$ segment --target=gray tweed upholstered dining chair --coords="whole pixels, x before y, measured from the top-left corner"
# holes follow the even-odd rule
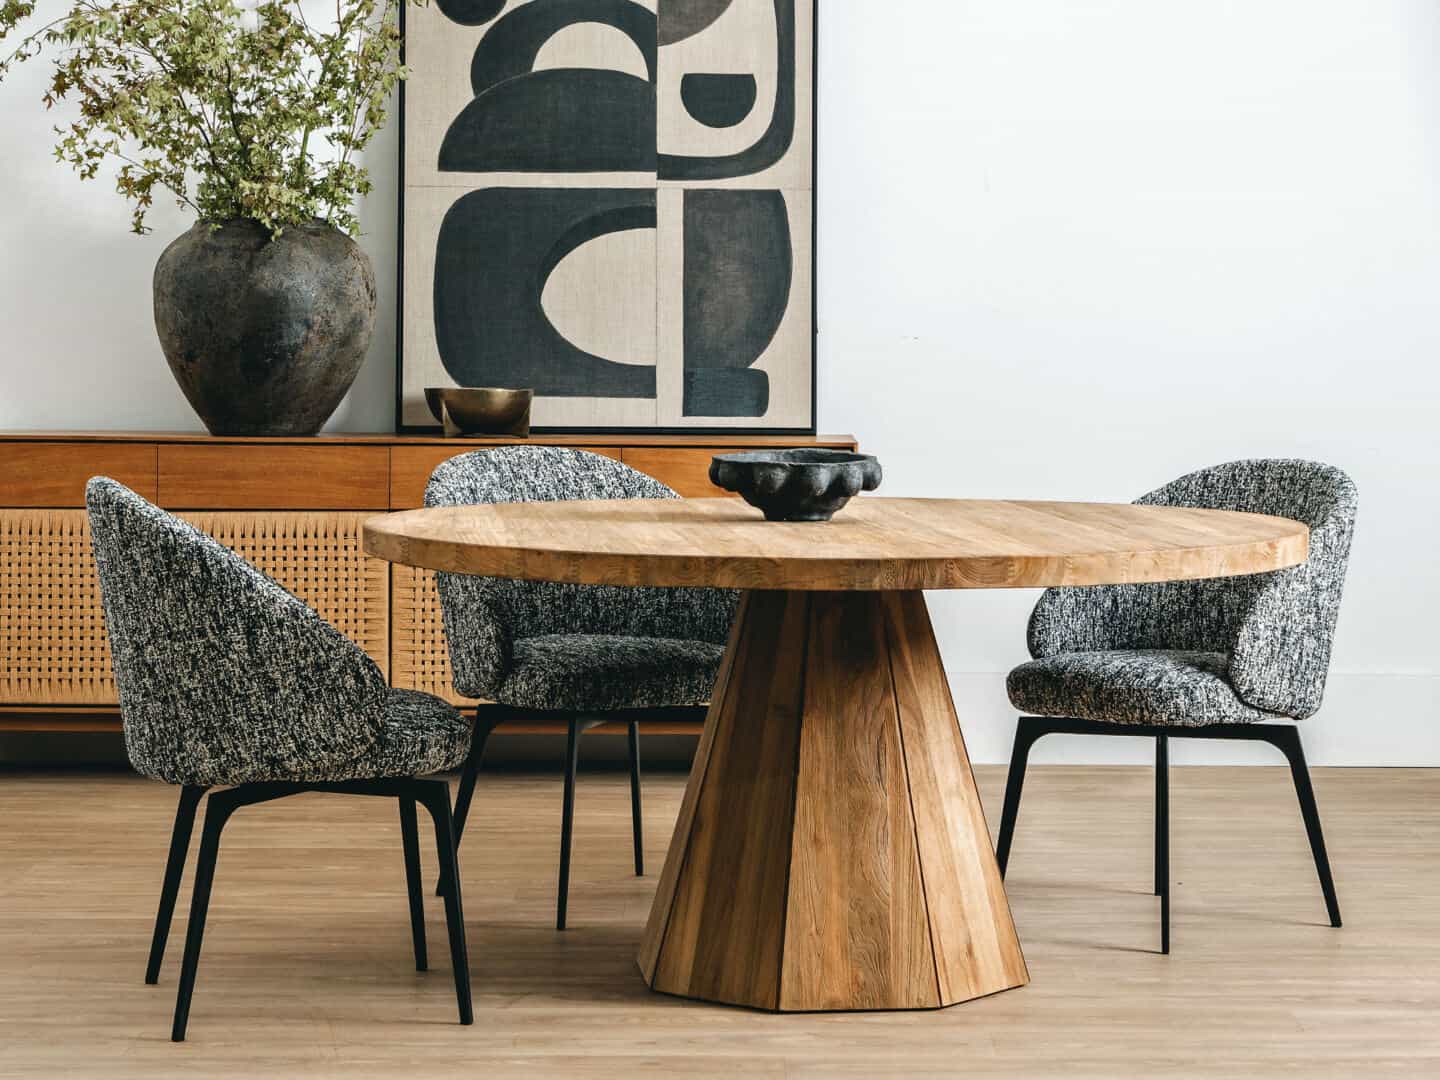
[[[1139,499],[1138,503],[1246,511],[1296,519],[1310,526],[1309,561],[1291,569],[1242,577],[1165,583],[1046,590],[1034,610],[1027,635],[1032,660],[1010,672],[1007,683],[1011,703],[1023,713],[1015,737],[996,852],[1002,875],[1009,859],[1029,749],[1044,734],[1063,733],[1154,737],[1156,743],[1155,892],[1161,900],[1161,952],[1170,951],[1168,738],[1253,739],[1274,745],[1288,760],[1331,923],[1339,928],[1341,919],[1315,800],[1297,726],[1282,721],[1309,718],[1321,704],[1356,515],[1357,490],[1346,474],[1329,465],[1295,460],[1245,460],[1201,470],[1174,481]]]
[[[463,771],[456,804],[457,843],[468,815],[481,758],[489,734],[506,719],[558,718],[568,722],[556,927],[565,929],[579,739],[585,731],[609,720],[627,723],[635,874],[643,875],[639,745],[639,720],[701,709],[710,699],[738,596],[726,590],[633,588],[522,581],[439,573],[438,587],[456,692],[486,702],[478,707],[472,748]],[[508,502],[680,497],[668,486],[611,458],[581,451],[546,447],[508,447],[467,453],[439,464],[426,487],[425,506],[459,506]]]
[[[172,1031],[178,1042],[185,1034],[222,829],[235,809],[311,791],[398,798],[416,968],[427,967],[415,804],[423,804],[433,819],[439,860],[454,885],[444,896],[460,1022],[472,1023],[471,993],[447,782],[414,778],[457,767],[469,750],[470,726],[449,704],[426,694],[389,688],[376,663],[306,605],[197,528],[166,513],[113,480],[95,477],[87,485],[86,500],[120,702],[126,749],[136,771],[181,788],[146,975],[149,985],[157,982],[198,803],[209,788],[224,787],[208,796]]]

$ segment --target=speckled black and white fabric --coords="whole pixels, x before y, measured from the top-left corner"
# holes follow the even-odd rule
[[[470,749],[472,725],[450,704],[432,695],[409,689],[389,689],[385,704],[384,723],[376,748],[366,758],[366,775],[372,778],[422,776],[455,768],[463,762]]]
[[[1012,703],[1028,715],[1075,717],[1114,723],[1195,726],[1214,723],[1249,723],[1274,717],[1251,707],[1238,698],[1227,680],[1228,658],[1225,653],[1176,650],[1112,650],[1106,651],[1066,653],[1022,665],[1011,673],[1006,684]]]
[[[711,642],[650,637],[566,634],[521,638],[515,642],[514,661],[495,699],[522,708],[601,711],[703,704],[709,702],[725,647]]]
[[[731,590],[635,588],[524,581],[440,573],[437,577],[456,689],[461,694],[525,708],[585,710],[701,704],[708,699],[739,596]],[[426,506],[471,505],[508,502],[680,497],[666,485],[611,458],[565,448],[509,447],[466,453],[440,464],[426,489]]]
[[[1131,723],[1203,724],[1217,722],[1244,722],[1282,716],[1299,719],[1312,715],[1321,705],[1357,509],[1357,489],[1345,474],[1332,466],[1297,460],[1244,460],[1189,474],[1137,500],[1140,504],[1188,506],[1262,513],[1300,520],[1310,527],[1310,556],[1302,566],[1264,574],[1198,581],[1046,590],[1031,616],[1028,638],[1033,660],[1012,672],[1007,683],[1013,705],[1027,713]]]
[[[87,505],[129,756],[138,772],[170,783],[216,785],[271,780],[314,782],[415,774],[453,767],[468,753],[469,727],[450,705],[427,695],[391,690],[374,662],[310,608],[215,540],[108,478],[94,478],[87,487]]]

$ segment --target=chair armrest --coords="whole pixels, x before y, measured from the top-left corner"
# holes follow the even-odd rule
[[[490,597],[495,587],[493,579],[437,572],[437,588],[440,593],[446,641],[451,661],[453,685],[459,694],[474,698],[493,698],[511,669],[513,661],[512,635],[491,604]]]

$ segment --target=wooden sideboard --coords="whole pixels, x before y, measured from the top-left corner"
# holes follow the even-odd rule
[[[0,731],[118,731],[117,698],[84,508],[84,485],[91,476],[108,475],[215,536],[302,598],[370,654],[395,686],[425,690],[463,704],[454,694],[433,575],[365,557],[360,546],[360,524],[375,513],[420,506],[430,472],[438,463],[460,452],[516,444],[571,446],[616,458],[667,483],[687,498],[721,494],[707,479],[710,456],[726,449],[796,446],[854,449],[850,436],[536,436],[527,440],[378,435],[235,439],[183,434],[131,433],[0,433]],[[538,724],[509,731],[550,730]]]

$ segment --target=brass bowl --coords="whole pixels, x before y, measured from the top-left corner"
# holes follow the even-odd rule
[[[431,387],[425,389],[426,402],[432,413],[442,423],[446,436],[491,435],[528,436],[533,389],[481,388],[469,387],[455,388]]]

